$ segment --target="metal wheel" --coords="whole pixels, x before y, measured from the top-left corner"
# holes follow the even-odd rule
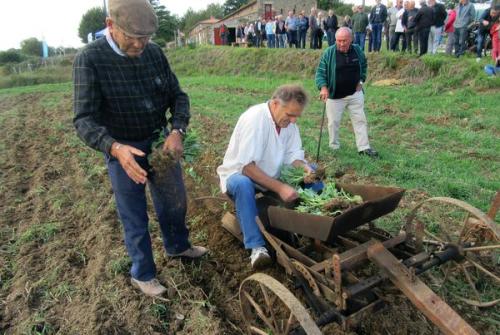
[[[239,291],[240,305],[248,334],[267,335],[271,334],[276,335],[297,334],[320,335],[321,331],[302,304],[288,289],[272,277],[262,273],[256,273],[245,279],[242,283]]]
[[[447,263],[438,270],[429,272],[428,276],[431,277],[431,285],[441,289],[448,289],[449,293],[462,301],[477,307],[488,307],[493,306],[500,302],[499,288],[500,284],[500,236],[498,225],[488,216],[476,208],[460,200],[443,197],[438,197],[425,200],[416,206],[408,216],[405,228],[410,237],[409,243],[413,244],[418,251],[426,251],[431,254],[442,250],[448,245],[457,246],[463,256],[461,260]]]

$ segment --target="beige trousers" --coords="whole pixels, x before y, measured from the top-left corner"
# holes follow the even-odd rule
[[[326,112],[328,120],[329,142],[329,146],[334,150],[340,148],[339,135],[339,129],[343,113],[346,108],[349,112],[354,130],[356,142],[358,152],[370,148],[368,137],[368,130],[366,117],[364,111],[364,95],[362,89],[353,94],[340,99],[328,99],[326,105]]]

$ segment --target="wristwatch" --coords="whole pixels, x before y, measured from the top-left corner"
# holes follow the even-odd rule
[[[180,134],[182,138],[184,138],[186,134],[185,132],[186,131],[180,128],[174,128],[176,129],[172,129],[171,131],[172,135],[174,133],[178,133]]]

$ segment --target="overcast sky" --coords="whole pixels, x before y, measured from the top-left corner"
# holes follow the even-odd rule
[[[81,18],[90,8],[103,5],[103,0],[0,0],[0,50],[6,50],[10,48],[19,48],[21,41],[34,36],[40,40],[45,39],[50,47],[67,46],[78,47],[82,45],[78,35],[78,28]],[[205,9],[209,3],[224,3],[224,0],[159,0],[172,13],[182,16],[190,6],[195,10]]]
[[[0,50],[6,50],[10,48],[19,48],[21,41],[34,36],[40,40],[45,39],[50,47],[66,46],[78,47],[82,45],[78,35],[78,28],[82,15],[91,8],[98,6],[102,7],[104,0],[0,0]],[[182,16],[190,6],[195,10],[204,9],[210,3],[224,4],[224,0],[159,0],[172,13]],[[356,3],[361,3],[361,0],[348,0],[345,2]],[[366,0],[368,5],[375,0]]]

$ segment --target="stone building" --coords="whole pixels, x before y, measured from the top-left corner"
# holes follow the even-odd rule
[[[201,44],[215,44],[214,25],[220,20],[212,17],[210,19],[198,22],[196,26],[189,32],[189,39],[190,43]]]
[[[295,11],[297,14],[304,9],[308,16],[311,8],[317,6],[317,0],[254,0],[234,11],[222,19],[211,24],[211,31],[210,35],[207,31],[208,40],[200,39],[198,40],[208,42],[200,44],[213,44],[220,45],[221,43],[219,36],[219,29],[222,24],[224,24],[228,27],[229,33],[228,43],[235,42],[235,29],[238,25],[256,21],[260,17],[269,18],[274,17],[279,14],[287,15],[290,10]],[[190,32],[190,36],[196,36],[201,30],[205,31],[206,27],[199,27],[200,23]],[[192,31],[196,29],[198,29],[197,34]]]

